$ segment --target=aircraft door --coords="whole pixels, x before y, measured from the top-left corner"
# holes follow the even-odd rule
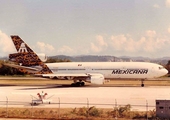
[[[87,67],[85,68],[86,72],[87,73],[93,72],[92,71],[91,67]]]
[[[152,67],[151,71],[148,73],[149,77],[156,77],[157,74],[156,71],[155,67]]]

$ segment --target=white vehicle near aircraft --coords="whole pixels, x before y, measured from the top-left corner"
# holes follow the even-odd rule
[[[43,92],[42,90],[42,93],[37,93],[38,98],[32,95],[31,94],[32,100],[31,104],[34,105],[42,104],[46,103],[51,104],[52,100],[49,98],[53,97],[53,95],[47,98],[45,97],[49,94]]]
[[[12,67],[17,68],[26,72],[33,73],[40,76],[44,77],[62,79],[71,79],[75,82],[71,85],[82,86],[84,86],[85,82],[89,82],[93,84],[104,84],[105,80],[108,79],[128,79],[141,80],[141,85],[143,88],[144,84],[144,80],[146,80],[152,78],[157,78],[166,75],[168,72],[164,67],[158,64],[146,62],[73,62],[51,63],[44,63],[41,61],[46,59],[46,58],[45,54],[44,56],[40,55],[41,59],[40,58],[20,37],[16,35],[17,36],[11,36],[13,42],[16,48],[17,52],[18,53],[10,54],[9,56],[9,60],[14,62],[18,64],[5,64]]]

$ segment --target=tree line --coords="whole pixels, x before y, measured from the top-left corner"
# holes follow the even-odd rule
[[[6,61],[0,60],[0,75],[4,75],[2,76],[7,75],[24,75],[26,74],[22,72],[15,68],[13,68],[5,65],[3,64],[9,61]]]
[[[61,62],[72,62],[68,59],[64,58],[65,59],[53,58],[48,58],[46,62],[46,63],[50,63]]]

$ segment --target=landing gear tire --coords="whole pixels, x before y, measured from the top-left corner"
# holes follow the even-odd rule
[[[76,87],[80,87],[81,85],[80,81],[79,83],[78,81],[76,84]]]
[[[81,82],[81,86],[84,86],[86,84],[83,82]]]
[[[74,87],[76,86],[75,83],[72,83],[71,86]]]
[[[85,85],[85,83],[83,82],[75,82],[77,83],[72,83],[71,86],[76,87],[80,87]]]
[[[144,80],[141,80],[141,87],[144,87]]]

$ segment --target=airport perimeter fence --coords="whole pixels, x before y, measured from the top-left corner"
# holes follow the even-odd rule
[[[116,100],[112,103],[94,103],[90,102],[88,98],[86,102],[62,102],[59,97],[58,100],[53,102],[49,104],[50,103],[43,103],[35,104],[30,102],[30,103],[23,101],[10,101],[6,96],[6,100],[4,101],[0,101],[0,109],[3,109],[4,113],[6,117],[10,116],[10,112],[9,112],[11,108],[15,109],[20,108],[26,108],[30,110],[30,116],[34,116],[34,114],[35,110],[40,108],[49,109],[56,109],[57,111],[57,115],[59,119],[62,113],[63,114],[62,112],[61,112],[63,108],[69,108],[73,109],[78,108],[87,108],[87,110],[88,110],[93,107],[95,107],[97,109],[108,109],[117,110],[122,107],[129,106],[130,111],[131,111],[145,112],[146,118],[147,120],[148,116],[148,112],[151,111],[155,111],[155,105],[149,105],[146,99],[145,104],[121,104],[115,99]],[[118,116],[114,117],[117,118],[117,117]],[[73,107],[70,107],[71,106]],[[88,112],[87,113],[88,115]]]

